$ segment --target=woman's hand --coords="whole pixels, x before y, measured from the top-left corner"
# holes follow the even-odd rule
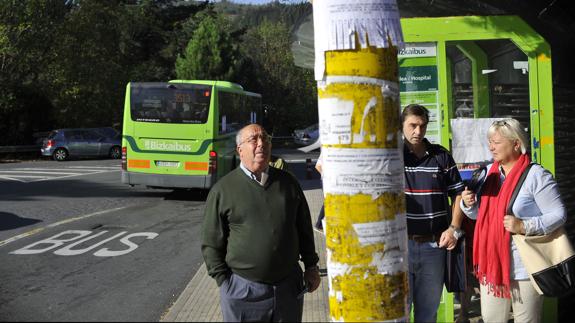
[[[513,234],[525,234],[525,229],[523,221],[519,219],[512,215],[505,215],[503,220],[503,224],[505,229],[506,230]]]
[[[472,207],[476,202],[476,193],[468,189],[467,185],[461,195],[463,202],[466,207]]]
[[[454,230],[451,228],[449,228],[443,232],[440,238],[439,244],[439,248],[446,248],[447,250],[451,250],[455,248],[458,238],[457,240],[454,236]]]

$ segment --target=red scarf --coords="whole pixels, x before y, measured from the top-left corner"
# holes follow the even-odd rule
[[[480,283],[489,287],[488,291],[498,297],[510,298],[510,233],[504,229],[503,220],[512,194],[521,175],[531,161],[527,155],[522,154],[505,179],[504,184],[500,185],[499,163],[497,161],[493,163],[483,185],[478,216],[474,234],[473,247],[473,268]]]

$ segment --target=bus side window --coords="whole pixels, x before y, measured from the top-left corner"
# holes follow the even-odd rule
[[[189,103],[184,103],[181,108],[182,110],[181,114],[183,119],[191,119],[192,117],[192,113],[191,109],[192,109]]]
[[[234,131],[232,125],[236,123],[236,115],[235,111],[236,109],[233,94],[221,91],[219,94],[220,124],[219,127],[220,133],[224,134]]]
[[[262,116],[258,115],[259,107],[258,109],[259,98],[255,100],[251,96],[228,92],[221,91],[218,93],[219,103],[219,114],[220,118],[219,123],[219,132],[223,134],[237,131],[248,124],[260,122]],[[224,126],[222,116],[225,116],[225,128]]]

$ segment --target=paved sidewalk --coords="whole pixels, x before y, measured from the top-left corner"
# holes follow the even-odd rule
[[[165,322],[222,322],[223,320],[219,305],[219,290],[214,280],[208,276],[206,268],[202,265],[177,300],[160,321]],[[326,274],[325,239],[324,235],[314,231],[315,246],[320,259],[319,265],[322,276],[322,281],[318,289],[313,293],[306,294],[304,300],[303,322],[329,322],[328,280]],[[306,175],[299,174],[303,170],[299,170],[298,177],[307,199],[312,217],[312,223],[315,223],[323,202],[323,193],[321,189],[321,181],[318,177],[310,180],[302,180]],[[469,323],[480,323],[479,301],[474,299]],[[459,311],[459,304],[455,304],[455,318]]]
[[[160,322],[185,322],[189,321],[204,322],[219,322],[223,321],[219,305],[219,291],[216,283],[212,278],[208,276],[205,265],[202,265],[175,303],[163,317]],[[315,292],[306,294],[304,300],[303,322],[329,322],[328,291],[328,283],[326,274],[325,245],[325,240],[323,235],[314,230],[315,245],[320,259],[319,266],[322,273],[322,282],[319,287]],[[322,190],[316,187],[322,187],[319,179],[311,180],[300,180],[312,215],[312,223],[314,223],[323,203],[323,195]]]

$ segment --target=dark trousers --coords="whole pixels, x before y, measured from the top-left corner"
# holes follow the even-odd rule
[[[318,216],[315,226],[316,228],[321,229],[323,230],[323,226],[322,221],[324,219],[325,215],[324,205],[322,205],[322,207]]]
[[[255,282],[246,279],[236,274],[232,274],[229,278],[224,281],[220,287],[220,303],[223,316],[225,322],[301,322],[303,311],[303,296],[302,292],[304,288],[302,272],[298,265],[289,276],[277,284],[273,285]]]

